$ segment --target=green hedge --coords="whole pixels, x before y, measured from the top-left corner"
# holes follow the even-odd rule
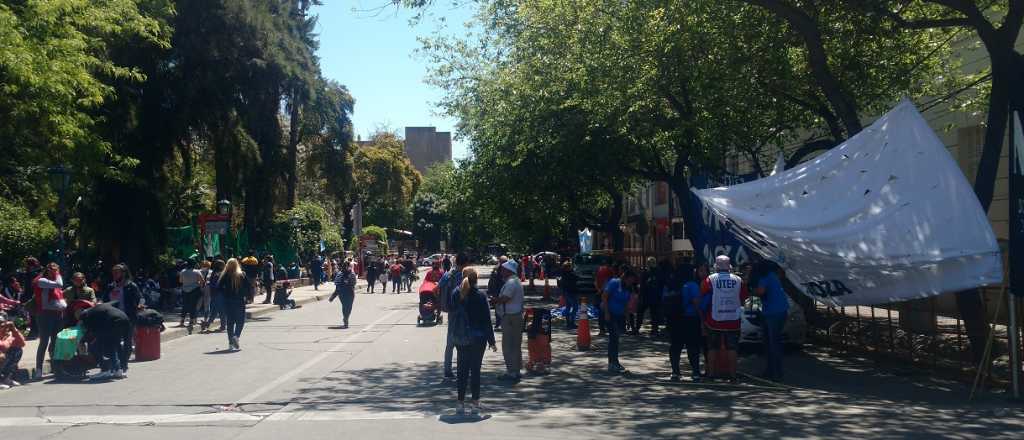
[[[5,270],[12,270],[20,266],[20,261],[26,256],[40,256],[50,247],[54,245],[57,235],[56,227],[49,219],[31,215],[28,210],[7,200],[0,200],[0,266]]]

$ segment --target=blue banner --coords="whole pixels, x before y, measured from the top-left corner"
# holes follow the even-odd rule
[[[728,255],[735,268],[749,261],[750,257],[750,250],[744,246],[728,229],[724,223],[719,219],[691,192],[688,196],[687,217],[685,221],[691,224],[695,235],[689,238],[694,248],[695,263],[707,263],[709,267],[713,265],[715,257],[722,255]],[[690,177],[690,188],[701,189],[735,185],[760,178],[754,173],[741,175],[729,175],[718,177],[703,175]]]

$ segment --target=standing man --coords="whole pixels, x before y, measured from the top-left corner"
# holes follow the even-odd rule
[[[636,283],[636,275],[630,269],[625,269],[620,277],[610,279],[605,285],[601,303],[601,307],[607,327],[609,340],[608,345],[608,372],[613,373],[623,373],[627,371],[619,361],[619,343],[621,336],[625,333],[627,305],[630,299],[631,293],[628,289]]]
[[[272,301],[273,289],[275,281],[275,263],[272,255],[268,255],[264,257],[261,276],[263,289],[265,294],[265,298],[262,304],[270,304]]]
[[[370,256],[367,256],[366,261],[366,268],[365,273],[367,284],[367,293],[375,293],[375,286],[377,279],[379,275],[377,262],[376,262],[374,257]]]
[[[507,256],[500,256],[498,265],[494,267],[488,280],[487,294],[492,304],[494,304],[495,322],[495,329],[501,329],[501,319],[504,313],[503,305],[497,304],[497,299],[504,284],[504,279],[501,275],[502,265],[509,260]]]
[[[188,334],[192,334],[194,325],[197,320],[197,308],[202,295],[202,290],[205,285],[205,279],[202,274],[196,267],[196,262],[190,259],[186,268],[179,273],[178,279],[182,287],[183,303],[181,315],[183,325],[186,317],[188,318]]]
[[[498,379],[514,382],[518,382],[521,378],[520,373],[522,362],[522,347],[524,292],[523,287],[518,277],[518,265],[513,261],[507,261],[501,265],[501,275],[505,280],[496,303],[502,306],[504,313],[502,320],[502,350],[506,365],[507,372]]]
[[[783,356],[782,333],[787,318],[789,307],[789,303],[780,279],[781,268],[773,262],[765,261],[761,271],[762,275],[757,282],[755,294],[762,298],[762,337],[766,366],[763,376],[770,380],[781,380],[783,376],[783,369],[782,360]]]
[[[462,282],[462,270],[468,263],[468,258],[465,253],[461,252],[456,255],[455,263],[453,267],[443,275],[437,285],[437,290],[435,297],[440,310],[447,313],[452,300],[452,295],[460,286]],[[450,324],[447,328],[446,345],[443,362],[444,376],[447,379],[452,379],[456,377],[452,369],[452,360],[454,353],[455,346],[452,337],[453,328]]]
[[[610,261],[598,267],[594,277],[594,282],[596,297],[592,304],[602,305],[602,296],[604,292],[606,283],[616,275]],[[599,310],[598,314],[599,332],[598,336],[604,336],[606,333],[606,327],[605,314],[603,310]]]
[[[732,268],[729,256],[717,256],[715,263],[715,273],[705,279],[701,285],[704,322],[708,335],[708,375],[726,378],[736,383],[737,352],[739,337],[742,306],[748,295],[746,286],[738,275],[731,273]]]
[[[310,264],[310,270],[311,276],[314,286],[314,290],[318,290],[318,285],[322,282],[323,272],[323,261],[321,256],[318,253]]]
[[[578,312],[579,304],[577,294],[578,284],[578,276],[573,272],[572,263],[567,260],[563,265],[561,271],[561,275],[558,281],[558,285],[562,295],[565,297],[565,318],[567,330],[572,330],[577,328],[575,322]]]
[[[128,319],[128,329],[127,333],[122,334],[121,354],[120,356],[122,375],[127,375],[128,358],[133,351],[133,326],[136,320],[141,301],[141,290],[132,280],[132,274],[126,264],[121,263],[114,266],[111,271],[113,282],[107,296],[107,300],[114,307],[124,312]]]

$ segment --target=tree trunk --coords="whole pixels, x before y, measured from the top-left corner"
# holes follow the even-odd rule
[[[293,101],[291,104],[290,118],[289,141],[286,160],[287,188],[286,206],[289,210],[295,206],[297,199],[296,193],[297,183],[297,150],[300,139],[301,110],[293,95]]]
[[[855,99],[846,92],[828,65],[828,57],[818,25],[804,10],[778,0],[746,0],[751,4],[762,7],[774,13],[789,23],[793,30],[803,39],[807,53],[807,59],[813,78],[835,112],[842,121],[847,131],[847,137],[851,137],[863,129]]]

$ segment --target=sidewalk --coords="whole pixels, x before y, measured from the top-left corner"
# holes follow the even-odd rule
[[[312,284],[294,288],[290,298],[296,301],[297,306],[329,299],[334,290],[333,283],[324,283],[319,286],[319,290],[315,290]],[[27,341],[22,358],[19,364],[19,371],[15,376],[19,381],[28,382],[35,369],[36,351],[39,343],[37,339]],[[165,330],[161,334],[161,343],[188,336],[187,327],[179,327],[180,311],[163,313]],[[246,305],[246,318],[250,319],[280,310],[279,306],[272,304],[262,304],[263,296],[257,295],[253,304]],[[358,279],[356,287],[356,293],[361,294],[365,291],[366,281],[362,279]],[[50,364],[47,360],[43,365],[43,376],[50,374]],[[203,336],[196,325],[192,336]],[[309,279],[303,278],[298,280],[289,280],[294,284],[298,281],[305,283]],[[219,321],[211,327],[215,329],[219,325]],[[218,335],[223,333],[207,333],[209,334]]]

